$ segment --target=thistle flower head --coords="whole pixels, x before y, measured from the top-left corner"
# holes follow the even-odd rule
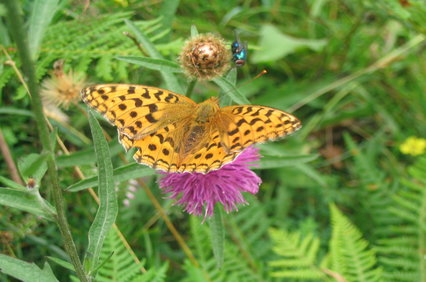
[[[201,34],[193,37],[185,43],[179,58],[182,67],[186,75],[191,79],[206,80],[210,80],[215,77],[223,75],[230,67],[231,55],[223,39],[215,35],[208,33],[210,34]]]
[[[64,60],[59,60],[54,63],[54,69],[52,73],[50,78],[45,79],[42,84],[41,92],[40,93],[42,97],[44,105],[50,105],[61,106],[67,108],[72,103],[79,101],[79,96],[80,90],[84,87],[85,83],[85,79],[82,77],[77,75],[71,71],[65,73],[63,69]]]
[[[171,193],[170,198],[178,199],[176,204],[183,206],[188,213],[197,215],[212,216],[215,204],[219,202],[224,206],[226,213],[237,209],[237,204],[247,204],[241,192],[248,192],[255,195],[258,191],[261,180],[254,172],[249,169],[250,166],[254,166],[253,162],[258,161],[260,157],[257,148],[249,147],[240,154],[235,161],[224,166],[218,170],[212,171],[206,174],[196,173],[166,173],[166,176],[160,180],[160,187],[164,193]]]

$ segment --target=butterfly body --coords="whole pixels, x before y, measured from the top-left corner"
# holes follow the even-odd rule
[[[126,149],[137,148],[134,158],[138,163],[169,172],[193,172],[206,173],[220,168],[227,163],[233,161],[244,148],[256,143],[260,143],[286,136],[300,128],[300,121],[295,117],[282,111],[267,107],[251,105],[220,107],[216,98],[211,98],[199,104],[184,96],[162,89],[143,85],[121,84],[104,84],[90,87],[82,90],[82,98],[85,103],[99,112],[117,128],[120,142]]]

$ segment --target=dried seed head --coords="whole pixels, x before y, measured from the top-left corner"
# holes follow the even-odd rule
[[[225,44],[224,40],[212,34],[201,34],[192,38],[185,43],[179,58],[181,65],[188,77],[192,79],[205,80],[210,80],[215,77],[223,75],[230,67],[231,53]]]
[[[45,79],[42,84],[41,95],[45,106],[50,105],[61,106],[67,108],[72,103],[79,101],[79,95],[80,91],[85,85],[85,78],[77,75],[71,71],[66,74],[63,70],[63,60],[59,60],[54,63],[54,69],[50,78]]]

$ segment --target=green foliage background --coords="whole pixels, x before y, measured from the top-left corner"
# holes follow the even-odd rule
[[[263,158],[257,172],[263,181],[257,196],[245,195],[249,205],[239,207],[239,211],[223,215],[223,240],[210,227],[214,223],[186,214],[158,189],[157,177],[151,169],[126,163],[132,158],[117,143],[115,129],[99,118],[102,128],[114,137],[109,146],[112,164],[121,174],[113,173],[119,208],[116,223],[129,245],[124,245],[114,228],[106,236],[100,255],[96,281],[426,281],[426,156],[402,155],[398,146],[410,136],[426,137],[426,55],[425,51],[426,3],[421,0],[396,1],[392,0],[186,1],[161,1],[110,0],[106,1],[50,1],[48,8],[37,12],[51,15],[51,21],[31,21],[36,5],[47,1],[20,1],[23,16],[33,37],[40,33],[41,42],[30,40],[39,82],[48,77],[54,61],[65,59],[65,69],[86,75],[91,83],[135,83],[165,88],[178,92],[185,91],[189,82],[183,75],[127,62],[122,56],[146,56],[176,62],[183,43],[191,35],[191,25],[195,25],[199,33],[213,32],[232,42],[236,29],[242,41],[248,41],[249,57],[246,66],[238,69],[237,90],[252,103],[292,111],[305,125],[299,132],[283,141],[260,145]],[[10,62],[21,65],[5,15],[7,10],[0,5],[0,43],[3,48],[0,57],[0,129],[24,180],[36,178],[43,201],[37,195],[11,180],[5,161],[0,160],[0,204],[4,205],[0,211],[0,280],[7,281],[11,276],[28,282],[37,275],[41,281],[68,281],[77,279],[68,260],[58,228],[50,219],[52,193],[44,188],[46,167],[30,108],[30,99]],[[84,257],[88,242],[88,233],[98,206],[85,188],[96,186],[96,160],[87,116],[81,114],[82,104],[63,110],[70,119],[67,123],[51,122],[72,154],[66,157],[56,145],[61,188],[71,188],[64,194],[69,224],[80,255]],[[159,211],[141,186],[128,180],[140,176],[159,202],[195,257],[192,261],[169,230]],[[220,92],[221,88],[213,82],[198,82],[191,98],[201,101]],[[134,31],[138,31],[151,43],[142,45],[145,54],[122,32],[128,32],[141,40]],[[78,166],[89,180],[80,183],[73,166]],[[136,186],[135,198],[129,199],[129,186]],[[251,81],[264,68],[268,74]]]

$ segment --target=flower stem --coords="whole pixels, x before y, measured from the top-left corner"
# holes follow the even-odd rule
[[[69,256],[77,274],[78,278],[82,281],[89,281],[85,273],[77,252],[69,227],[65,214],[65,205],[63,199],[62,191],[59,185],[58,177],[53,149],[50,138],[47,122],[43,111],[41,99],[35,73],[35,67],[30,55],[27,36],[23,28],[24,27],[22,19],[19,13],[18,5],[19,1],[11,0],[6,0],[5,3],[8,11],[7,16],[11,33],[14,38],[21,61],[23,72],[28,83],[28,87],[31,94],[31,99],[32,109],[36,122],[39,135],[43,150],[48,156],[47,160],[48,170],[48,181],[46,181],[47,186],[53,195],[53,199],[56,209],[56,213],[55,218],[61,232],[64,242],[65,249]]]
[[[194,80],[191,80],[189,84],[186,92],[186,96],[189,97],[190,97],[197,82],[197,79],[192,79]]]

